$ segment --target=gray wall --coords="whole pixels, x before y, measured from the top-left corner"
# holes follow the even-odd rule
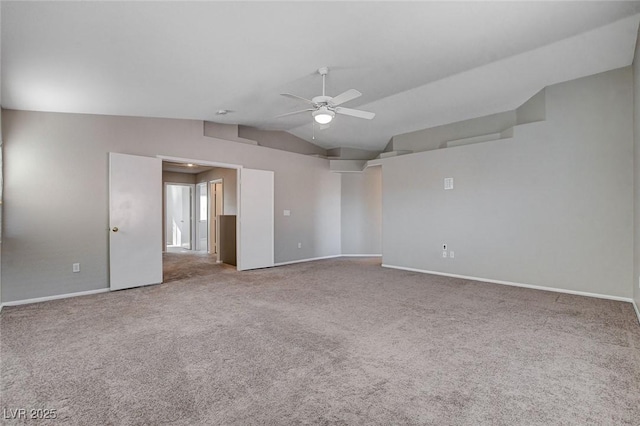
[[[162,178],[163,188],[165,183],[169,182],[170,183],[175,183],[196,184],[196,175],[194,174],[163,171],[162,174]]]
[[[276,131],[262,130],[253,127],[238,125],[238,137],[255,141],[262,146],[308,155],[318,155],[327,156],[327,150],[289,133],[282,131]]]
[[[278,150],[203,136],[203,121],[32,112],[3,110],[3,129],[5,148],[4,234],[2,264],[2,298],[4,302],[98,289],[108,288],[108,151],[149,156],[161,155],[242,165],[251,168],[275,171],[275,261],[279,262],[340,254],[340,176],[329,172],[328,161]],[[73,262],[81,262],[82,272],[74,274],[70,270]],[[282,217],[282,209],[292,209],[291,217]],[[303,242],[303,247],[298,250],[297,242]]]
[[[548,87],[546,91],[546,121],[516,127],[513,138],[390,158],[383,161],[383,263],[391,265],[628,298],[632,296],[633,254],[633,77],[631,67],[621,69]],[[442,243],[455,251],[455,259],[442,259]],[[444,177],[454,177],[454,190],[443,191]]]
[[[545,120],[545,89],[542,89],[515,110],[475,118],[455,123],[443,125],[395,136],[385,150],[406,150],[414,152],[421,152],[436,149],[445,148],[450,141],[500,133],[511,128],[516,125]],[[485,139],[487,140],[498,139],[498,137]]]
[[[2,115],[0,112],[0,303],[2,299],[1,287],[2,287],[1,279],[2,273],[1,262],[2,254],[1,256],[2,248],[2,240],[3,236],[2,231],[3,216],[3,212],[4,208],[2,203],[3,197],[3,187],[4,189],[3,176],[4,175],[3,168],[4,160],[2,157],[4,150],[3,151],[2,128]],[[0,307],[1,310],[1,304]]]
[[[196,175],[195,179],[196,183],[207,182],[212,180],[223,179],[223,215],[237,215],[237,169],[217,168]]]
[[[444,125],[409,133],[393,137],[392,144],[393,150],[406,150],[417,152],[438,149],[444,146],[447,141],[466,138],[493,133],[498,133],[516,124],[517,116],[516,111],[510,111],[463,121],[458,123]]]
[[[633,283],[633,289],[634,299],[639,309],[640,307],[640,61],[640,29],[639,36],[636,46],[634,61],[633,66],[634,92],[634,172],[635,176],[634,195],[634,260]]]
[[[342,254],[382,254],[382,167],[368,167],[361,173],[342,173],[341,221]]]

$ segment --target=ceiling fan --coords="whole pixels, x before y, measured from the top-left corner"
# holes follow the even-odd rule
[[[312,107],[306,109],[287,113],[277,116],[277,118],[301,113],[310,112],[315,122],[321,125],[327,125],[332,121],[336,114],[341,114],[369,120],[375,118],[375,113],[359,110],[341,107],[342,104],[362,96],[362,93],[354,89],[348,90],[334,97],[325,95],[325,79],[329,69],[326,67],[321,67],[318,71],[323,80],[322,95],[314,97],[310,100],[293,94],[284,93],[280,95],[305,102]]]

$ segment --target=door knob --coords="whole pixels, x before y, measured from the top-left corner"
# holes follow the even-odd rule
[[[112,230],[114,232],[118,232],[118,227],[113,227]]]

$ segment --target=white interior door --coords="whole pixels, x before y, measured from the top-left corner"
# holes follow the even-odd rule
[[[166,219],[165,230],[167,248],[179,248],[188,250],[192,249],[192,206],[194,197],[192,195],[195,186],[189,184],[177,184],[165,183],[165,198],[166,202],[165,207]]]
[[[196,251],[207,251],[207,246],[208,238],[207,234],[208,230],[208,206],[207,183],[203,182],[196,185],[196,209],[195,207],[196,215]]]
[[[270,267],[274,265],[274,171],[255,170],[243,168],[240,172],[240,196],[238,254],[237,270],[243,270]]]
[[[109,206],[110,237],[109,241],[110,265],[110,290],[117,290],[162,282],[162,168],[160,159],[114,153],[110,153]]]

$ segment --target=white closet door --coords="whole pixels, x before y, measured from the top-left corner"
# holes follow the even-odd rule
[[[110,153],[109,206],[109,218],[110,287],[111,291],[162,282],[162,168],[160,159],[114,153]]]
[[[255,170],[243,168],[240,172],[240,192],[238,264],[236,269],[243,270],[270,267],[274,265],[274,171]]]

